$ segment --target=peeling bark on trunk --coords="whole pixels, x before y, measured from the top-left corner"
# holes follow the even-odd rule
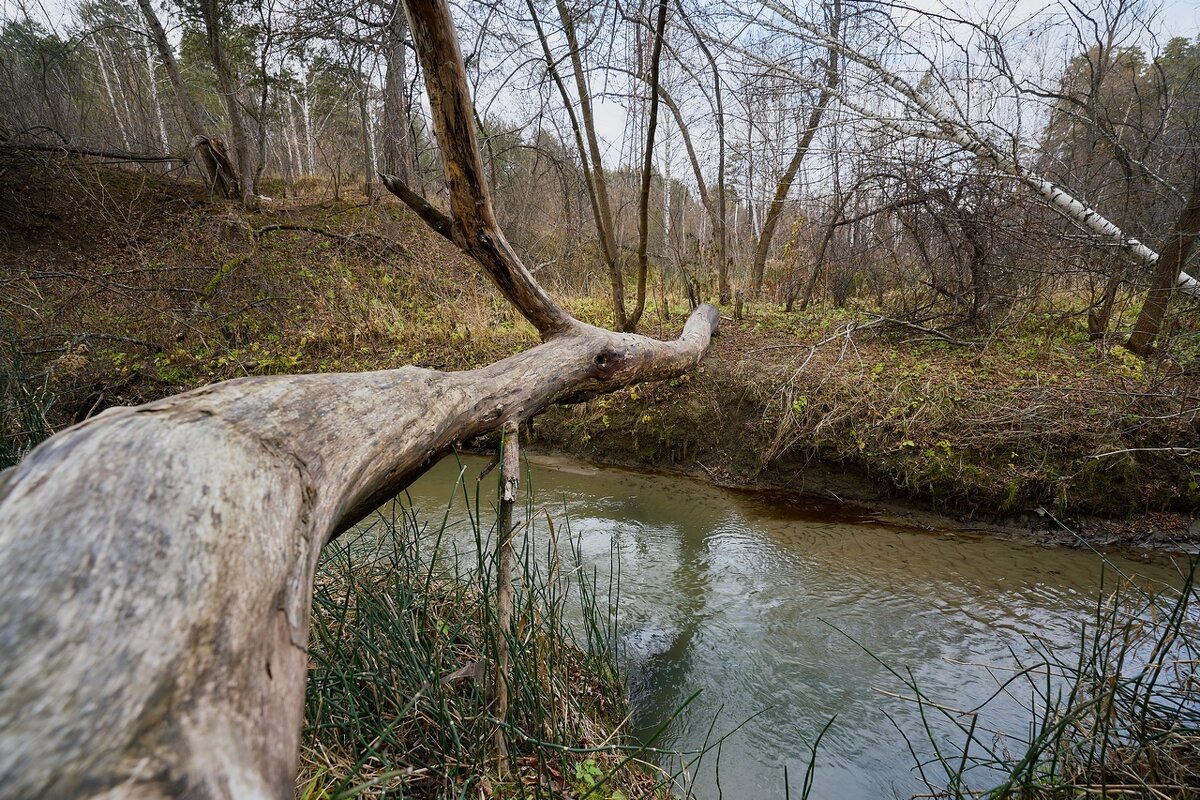
[[[224,144],[219,137],[195,136],[190,145],[193,156],[201,165],[208,178],[209,184],[215,192],[226,198],[234,199],[240,196],[239,181],[235,170],[229,158]]]
[[[497,722],[494,738],[498,762],[498,773],[505,778],[510,772],[509,754],[503,726],[507,721],[509,702],[509,675],[510,663],[509,638],[512,633],[514,549],[513,544],[514,529],[513,514],[520,483],[519,426],[515,421],[509,421],[504,425],[499,456],[501,464],[500,475],[500,500],[498,521],[496,593],[497,629],[495,634],[496,646],[496,660],[493,674],[494,712]]]

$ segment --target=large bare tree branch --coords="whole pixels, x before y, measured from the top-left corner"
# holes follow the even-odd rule
[[[664,379],[687,371],[701,359],[720,320],[716,308],[704,304],[690,317],[679,340],[667,342],[582,325],[561,310],[521,265],[495,222],[476,144],[463,67],[447,7],[441,0],[411,0],[407,10],[427,80],[451,195],[450,238],[474,257],[547,341],[535,348],[474,371],[444,373],[412,367],[378,372],[247,378],[214,385],[134,408],[118,408],[57,434],[0,477],[0,767],[0,797],[277,798],[292,796],[303,709],[311,588],[320,548],[415,479],[459,441],[530,416],[551,403],[577,400],[639,381]]]

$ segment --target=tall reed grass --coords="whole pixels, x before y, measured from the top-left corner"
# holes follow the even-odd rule
[[[439,526],[425,527],[404,504],[327,546],[318,572],[312,618],[306,728],[298,796],[305,798],[364,797],[436,797],[621,798],[665,796],[666,778],[637,767],[644,749],[629,737],[624,685],[615,667],[614,586],[603,604],[594,588],[595,572],[585,568],[568,527],[559,532],[549,515],[526,504],[526,522],[517,535],[513,626],[507,637],[511,660],[508,718],[504,728],[514,769],[506,781],[498,778],[489,682],[496,646],[494,513],[481,512],[477,488],[466,532],[451,530],[449,507]],[[570,627],[563,621],[570,603],[579,608]]]
[[[1179,800],[1200,798],[1200,615],[1196,582],[1197,559],[1193,557],[1181,571],[1179,586],[1150,588],[1106,562],[1107,590],[1101,592],[1089,620],[1081,625],[1077,645],[1066,652],[1034,637],[1034,658],[1016,659],[1017,669],[991,669],[997,688],[985,704],[962,710],[935,700],[924,693],[911,673],[883,665],[905,684],[919,709],[924,730],[904,733],[927,793],[920,798],[988,798],[995,800],[1075,800],[1082,798]],[[1029,713],[1026,735],[986,730],[980,720],[988,704],[1003,695],[1019,700]],[[934,733],[934,717],[947,719],[960,735],[954,744]],[[932,748],[932,758],[916,755]]]
[[[14,466],[31,450],[53,432],[46,416],[55,401],[49,385],[49,371],[44,371],[39,380],[25,373],[25,365],[16,339],[10,335],[7,342],[8,357],[0,361],[0,470]]]

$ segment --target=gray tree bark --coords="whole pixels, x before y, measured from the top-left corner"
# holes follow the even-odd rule
[[[257,207],[257,188],[255,184],[256,170],[254,166],[249,139],[238,94],[238,86],[233,67],[228,60],[222,35],[221,13],[216,0],[202,0],[201,9],[210,55],[219,83],[222,97],[229,119],[231,136],[237,163],[238,186],[244,207],[250,210]]]
[[[537,327],[546,341],[533,349],[476,370],[448,374],[414,367],[367,373],[257,377],[225,382],[137,407],[113,409],[50,438],[0,478],[0,768],[0,797],[276,798],[292,796],[303,709],[312,578],[322,546],[402,489],[462,440],[529,417],[551,403],[577,400],[641,381],[671,378],[693,367],[703,355],[720,320],[712,305],[698,307],[674,343],[597,329],[572,319],[538,287],[496,227],[479,154],[462,62],[447,6],[437,0],[410,0],[409,9],[451,191],[451,218],[426,208],[424,218],[447,223],[443,231],[480,262],[507,298]]]
[[[1161,335],[1169,304],[1179,282],[1200,231],[1200,174],[1196,174],[1186,204],[1166,241],[1154,266],[1150,288],[1127,345],[1132,352],[1145,356],[1150,355],[1156,338]]]
[[[404,40],[408,31],[407,19],[400,3],[396,2],[389,10],[391,14],[385,33],[384,53],[387,66],[384,85],[384,111],[382,158],[384,170],[407,183],[412,182],[415,171],[415,147],[412,139],[410,113],[407,90],[407,76]]]

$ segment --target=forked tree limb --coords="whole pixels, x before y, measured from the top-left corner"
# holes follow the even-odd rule
[[[452,221],[451,238],[461,248],[479,262],[504,295],[545,338],[579,325],[538,284],[521,262],[504,235],[496,219],[478,145],[468,81],[448,5],[444,0],[405,0],[414,42],[423,71],[433,119],[433,128],[442,152],[449,191]]]
[[[557,402],[682,373],[699,362],[719,321],[713,306],[700,307],[675,343],[585,328],[475,371],[443,373],[411,367],[379,372],[246,378],[207,387],[143,406],[111,410],[53,437],[0,477],[0,791],[2,797],[177,796],[224,798],[282,797],[292,790],[303,708],[308,617],[313,573],[321,546],[403,489],[457,443]]]
[[[452,233],[453,223],[450,217],[435,207],[419,194],[414,191],[398,176],[379,173],[380,179],[389,192],[398,197],[434,231],[453,243],[454,239]]]
[[[493,216],[474,138],[462,64],[446,7],[431,0],[414,0],[408,11],[427,75],[451,192],[453,240],[474,257],[547,341],[537,347],[476,370],[448,374],[414,367],[375,372],[246,378],[217,384],[138,407],[113,409],[50,438],[0,479],[0,798],[57,797],[144,798],[280,798],[292,796],[303,711],[311,589],[320,548],[409,484],[457,443],[535,413],[547,406],[681,374],[699,363],[720,321],[716,308],[700,305],[673,343],[602,330],[573,320],[542,291],[508,246]]]

